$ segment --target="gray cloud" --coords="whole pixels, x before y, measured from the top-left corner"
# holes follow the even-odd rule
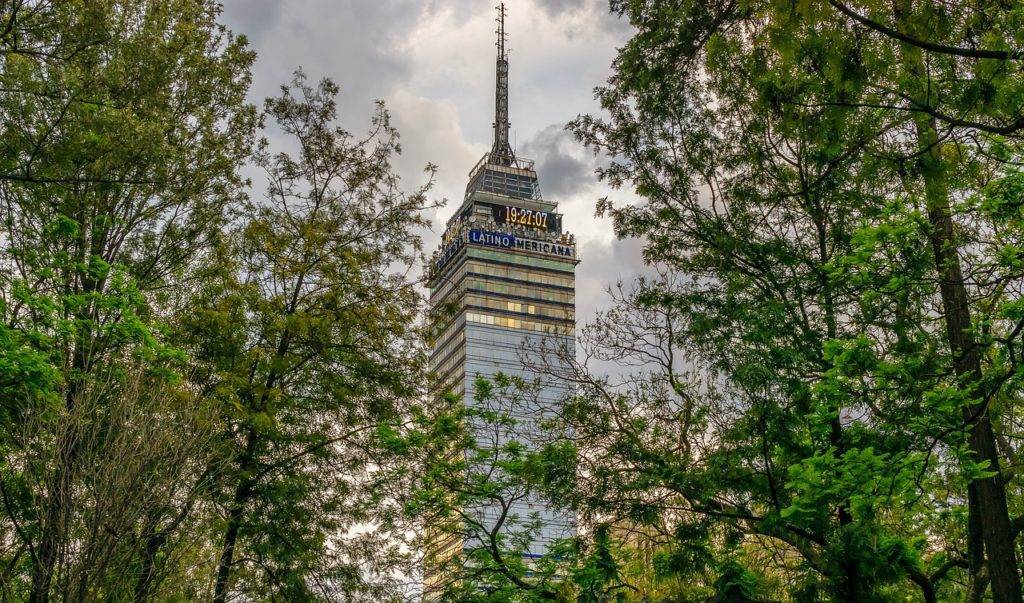
[[[540,8],[553,18],[564,16],[562,15],[587,17],[585,21],[594,23],[603,30],[623,36],[629,32],[631,27],[627,21],[610,12],[607,0],[535,0]],[[571,23],[564,31],[568,37],[585,36],[592,32]]]
[[[280,14],[283,8],[283,3],[277,0],[247,0],[243,9],[234,7],[240,0],[227,0],[225,9],[227,24],[236,32],[245,34],[254,47],[262,47],[265,37],[281,17]]]
[[[536,4],[548,15],[556,18],[565,15],[581,15],[591,17],[603,29],[620,33],[627,32],[630,26],[628,22],[622,19],[616,14],[610,12],[608,0],[536,0]],[[566,33],[571,36],[587,33],[576,28],[567,28]]]
[[[349,108],[361,115],[368,115],[371,101],[386,96],[396,82],[409,76],[410,60],[394,48],[415,25],[423,9],[422,3],[409,0],[309,0],[299,3],[286,3],[279,0],[224,0],[224,20],[235,32],[246,34],[258,55],[254,69],[253,100],[259,102],[266,96],[275,94],[278,86],[289,81],[294,70],[301,65],[313,81],[329,76],[342,86],[342,118]]]
[[[518,152],[521,156],[536,160],[536,168],[541,177],[542,189],[547,196],[558,197],[586,192],[592,189],[595,182],[594,172],[599,163],[597,158],[578,143],[562,124],[553,124],[543,129],[534,137],[522,145]]]
[[[598,311],[606,309],[609,303],[608,289],[619,283],[629,284],[642,275],[649,275],[654,273],[643,263],[642,254],[644,243],[641,239],[620,239],[608,245],[595,242],[582,244],[579,249],[580,264],[577,269],[576,288],[577,320],[581,326],[594,318]]]
[[[539,0],[538,3],[543,9],[554,15],[558,15],[566,11],[573,10],[578,10],[592,3],[591,0]]]

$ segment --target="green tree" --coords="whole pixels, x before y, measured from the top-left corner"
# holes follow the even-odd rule
[[[183,336],[198,365],[196,382],[218,404],[225,461],[213,474],[213,496],[225,519],[214,528],[219,561],[215,571],[214,601],[225,601],[231,593],[299,599],[350,597],[376,587],[369,578],[384,576],[398,556],[398,536],[390,540],[389,492],[379,478],[390,460],[379,456],[375,441],[378,422],[396,420],[421,388],[422,352],[415,329],[421,298],[403,267],[417,259],[428,185],[405,195],[390,162],[399,150],[398,136],[381,104],[366,138],[358,138],[335,126],[337,87],[327,79],[312,87],[300,71],[278,97],[266,100],[265,115],[297,148],[296,154],[260,152],[257,162],[267,173],[269,185],[264,199],[245,203],[203,279],[199,301],[181,324]]]
[[[5,359],[22,367],[11,375],[4,438],[3,482],[12,488],[5,507],[8,533],[20,543],[7,560],[10,596],[40,601],[55,597],[78,600],[102,596],[131,597],[133,577],[139,575],[138,540],[146,524],[166,519],[157,509],[176,506],[180,494],[165,488],[193,466],[196,456],[181,456],[200,439],[154,437],[152,449],[137,450],[139,467],[124,460],[132,435],[147,434],[140,409],[166,410],[151,419],[152,437],[161,429],[201,431],[202,412],[193,398],[176,389],[174,374],[183,368],[181,356],[168,346],[160,325],[182,302],[180,283],[190,263],[207,249],[223,220],[224,209],[242,182],[235,171],[249,151],[256,112],[244,103],[253,55],[218,23],[217,3],[196,0],[161,2],[104,0],[99,2],[3,2],[0,6],[2,65],[0,169],[2,208],[0,302],[5,332]],[[121,488],[113,480],[117,466],[123,468]]]
[[[491,380],[476,378],[471,402],[449,393],[414,413],[411,420],[397,428],[387,427],[382,438],[389,450],[408,459],[398,468],[410,493],[403,508],[419,525],[421,534],[414,545],[421,550],[426,597],[441,601],[546,601],[571,599],[573,583],[564,579],[581,558],[575,538],[551,543],[550,550],[537,557],[535,544],[544,520],[529,509],[531,500],[546,499],[550,507],[572,512],[557,502],[556,491],[572,483],[575,462],[570,448],[547,435],[538,440],[537,385],[499,373]]]
[[[598,94],[610,119],[580,118],[574,127],[583,140],[619,159],[602,174],[614,185],[631,185],[647,202],[634,207],[610,208],[620,234],[648,237],[647,257],[682,275],[684,290],[650,298],[649,307],[680,312],[689,354],[724,375],[739,405],[721,438],[760,436],[718,461],[718,469],[748,467],[759,510],[740,510],[759,529],[792,531],[770,534],[790,546],[843,597],[857,599],[887,590],[903,574],[930,600],[950,565],[939,563],[933,576],[924,575],[914,544],[944,509],[960,506],[956,495],[943,498],[928,488],[954,471],[960,476],[942,485],[967,494],[966,559],[948,550],[953,565],[969,565],[974,597],[981,597],[989,577],[997,600],[1021,600],[1018,572],[1000,455],[1013,457],[1016,351],[1020,333],[1013,311],[1019,275],[1007,263],[1006,248],[1018,235],[1004,213],[993,215],[989,190],[1017,181],[1013,164],[1024,99],[1015,31],[1019,10],[996,2],[968,6],[926,2],[877,3],[665,2],[636,0],[611,3],[639,29],[616,59],[614,77]],[[684,447],[659,480],[689,471]],[[935,545],[957,541],[955,532],[935,539]],[[711,492],[731,492],[735,485],[719,484]],[[699,491],[709,482],[685,480]]]

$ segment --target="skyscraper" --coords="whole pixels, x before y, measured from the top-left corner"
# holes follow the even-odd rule
[[[448,221],[441,245],[433,257],[429,275],[430,301],[436,331],[430,363],[442,386],[458,394],[466,404],[474,404],[474,383],[478,377],[491,378],[500,373],[538,384],[535,393],[512,413],[522,422],[517,438],[531,444],[531,423],[544,413],[557,412],[558,403],[568,392],[566,385],[530,369],[522,356],[543,348],[560,347],[571,353],[574,345],[574,271],[578,261],[574,237],[563,230],[562,217],[555,202],[542,197],[533,161],[517,157],[509,143],[508,58],[505,49],[504,4],[499,6],[496,76],[496,99],[493,147],[471,170],[463,202]],[[574,534],[574,520],[534,495],[513,502],[511,512],[524,520],[535,515],[542,527],[526,548],[527,557],[542,555],[552,540]],[[494,525],[501,511],[494,506],[473,510],[487,525]],[[475,543],[450,541],[443,546],[449,555]],[[483,441],[494,434],[476,434],[481,447],[500,443]],[[548,356],[545,361],[559,362]]]

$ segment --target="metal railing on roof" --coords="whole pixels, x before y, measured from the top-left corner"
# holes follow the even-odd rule
[[[507,165],[503,163],[491,162],[492,153],[488,152],[482,157],[474,167],[470,170],[468,174],[470,178],[485,165],[490,163],[497,166],[506,167],[529,171],[533,171],[535,161],[530,159],[522,159],[515,157],[503,157],[502,159],[508,161]]]
[[[470,178],[466,188],[466,197],[476,192],[485,192],[515,198],[541,201],[542,197],[536,173],[532,168],[535,163],[531,160],[524,160],[509,158],[509,164],[491,161],[492,154],[488,153],[481,159],[470,173]]]

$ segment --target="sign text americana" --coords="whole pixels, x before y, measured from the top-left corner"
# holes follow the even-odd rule
[[[469,233],[469,241],[474,244],[509,249],[515,249],[552,255],[567,258],[575,258],[575,249],[571,246],[517,237],[511,234],[473,229]]]

